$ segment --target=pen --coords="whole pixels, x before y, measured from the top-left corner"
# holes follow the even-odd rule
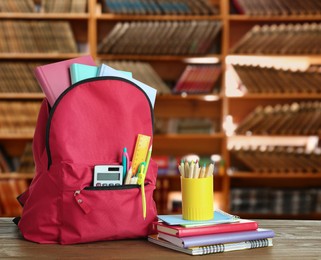
[[[128,152],[127,154],[127,149],[125,146],[123,149],[122,158],[123,174],[123,178],[125,181],[126,175],[127,171],[128,172],[129,161]]]
[[[145,220],[146,218],[146,201],[145,194],[144,183],[146,174],[145,173],[146,163],[144,162],[142,163],[141,163],[139,168],[138,175],[137,184],[141,185],[142,198],[142,202],[143,216]]]

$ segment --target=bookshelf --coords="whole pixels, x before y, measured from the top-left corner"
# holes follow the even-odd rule
[[[0,62],[30,62],[47,63],[76,57],[85,54],[91,54],[95,60],[99,62],[132,61],[149,63],[163,80],[171,83],[176,82],[186,67],[191,64],[216,64],[222,67],[227,79],[235,77],[230,72],[231,64],[238,62],[255,65],[258,60],[262,60],[263,64],[300,64],[304,67],[308,64],[318,64],[321,60],[321,54],[309,55],[285,55],[233,54],[230,49],[255,25],[291,23],[320,22],[321,18],[317,15],[266,16],[234,14],[229,11],[233,8],[229,0],[208,0],[212,5],[217,7],[217,13],[203,15],[115,14],[102,12],[102,0],[88,0],[85,13],[16,13],[0,12],[0,21],[47,21],[51,23],[58,21],[64,21],[69,23],[77,48],[76,52],[69,53],[55,52],[51,53],[37,52],[0,52]],[[157,96],[155,108],[155,120],[167,122],[175,118],[186,119],[206,118],[212,122],[212,131],[207,133],[172,133],[156,132],[154,137],[153,156],[160,156],[169,155],[175,159],[190,153],[197,153],[201,156],[220,155],[225,162],[224,166],[215,177],[214,185],[216,194],[215,201],[219,207],[226,211],[231,211],[233,190],[249,187],[272,188],[276,190],[289,189],[321,189],[321,178],[320,173],[275,173],[264,174],[241,170],[234,170],[238,164],[234,160],[230,147],[240,145],[245,142],[255,145],[272,143],[288,145],[311,145],[314,141],[308,136],[297,135],[293,136],[264,135],[256,136],[233,135],[229,131],[239,124],[259,105],[273,105],[307,101],[320,101],[321,93],[260,93],[240,95],[233,92],[234,85],[228,80],[220,79],[218,93],[185,95],[163,94]],[[197,21],[221,22],[221,28],[213,44],[215,48],[208,52],[199,54],[181,54],[165,53],[161,54],[109,53],[103,53],[99,51],[99,45],[106,35],[119,23],[180,23]],[[179,190],[179,178],[176,174],[169,175],[159,175],[155,198],[157,202],[159,213],[167,213],[168,197],[168,192]],[[0,135],[0,145],[6,148],[9,156],[21,156],[27,142],[32,141],[32,134]],[[321,214],[314,212],[299,214],[287,214],[245,213],[235,211],[231,213],[258,218],[320,218]],[[40,93],[20,93],[0,93],[0,101],[40,101],[44,96]],[[0,177],[2,181],[21,178],[30,181],[32,174],[26,173],[1,173]],[[0,215],[7,215],[0,211]]]
[[[283,218],[320,219],[320,212],[316,212],[313,199],[317,196],[321,184],[320,171],[310,172],[303,168],[291,166],[298,165],[301,159],[305,160],[300,153],[294,154],[290,167],[283,165],[278,168],[270,166],[267,172],[260,172],[260,168],[256,171],[252,171],[239,161],[238,153],[249,153],[257,148],[254,159],[259,160],[261,155],[265,156],[270,155],[267,150],[276,148],[280,150],[292,150],[320,149],[319,133],[308,134],[303,131],[290,131],[286,134],[274,134],[261,132],[261,134],[251,133],[240,135],[233,133],[234,129],[243,122],[254,109],[260,106],[273,108],[286,108],[288,104],[311,104],[320,102],[320,96],[318,92],[309,93],[297,89],[293,92],[290,88],[277,93],[267,88],[261,93],[244,92],[230,79],[235,76],[232,64],[241,64],[241,68],[247,66],[257,66],[265,68],[277,68],[279,76],[282,69],[284,75],[298,71],[304,71],[308,67],[315,64],[320,64],[321,58],[319,53],[282,53],[278,55],[267,52],[263,54],[251,53],[242,53],[232,54],[237,43],[256,25],[263,26],[278,26],[285,24],[319,23],[320,15],[303,14],[297,15],[251,15],[230,13],[228,17],[226,26],[230,36],[226,42],[230,51],[226,57],[226,87],[225,100],[228,114],[233,120],[230,131],[227,131],[227,149],[228,153],[227,162],[229,169],[226,174],[229,178],[229,205],[232,213],[249,218]],[[300,124],[303,129],[308,127],[308,122],[303,119]],[[309,88],[308,84],[303,82],[301,88]],[[271,162],[278,163],[277,158],[270,158]],[[306,166],[312,161],[310,156],[306,162]],[[230,11],[234,7],[230,1]],[[241,197],[247,197],[247,203]],[[303,207],[304,202],[308,208]],[[286,133],[286,128],[281,131]],[[290,158],[288,153],[285,158]],[[256,202],[261,201],[261,206]],[[275,121],[275,127],[277,127],[277,121]],[[233,149],[237,149],[236,155]],[[292,74],[293,79],[296,74]]]

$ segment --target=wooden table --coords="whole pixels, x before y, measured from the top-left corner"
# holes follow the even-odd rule
[[[49,245],[39,244],[27,241],[22,238],[16,226],[12,223],[10,218],[0,218],[0,259],[12,257],[13,258],[23,257],[27,259],[37,259],[41,258],[64,259],[70,258],[87,259],[181,259],[189,257],[205,259],[207,258],[216,259],[257,259],[261,260],[266,259],[321,259],[321,221],[283,220],[258,220],[260,227],[273,229],[277,236],[273,239],[274,247],[238,251],[202,256],[191,256],[155,245],[143,239],[137,240],[109,241],[75,245],[57,245],[53,244]]]

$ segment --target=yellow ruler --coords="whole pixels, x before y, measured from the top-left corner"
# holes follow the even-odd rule
[[[151,137],[146,135],[140,134],[138,134],[134,151],[131,168],[132,168],[132,176],[136,175],[139,165],[146,160],[146,158],[149,148]]]

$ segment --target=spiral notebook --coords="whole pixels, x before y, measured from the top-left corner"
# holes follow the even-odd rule
[[[155,244],[174,250],[191,255],[202,255],[218,253],[233,251],[251,249],[265,247],[273,246],[273,242],[272,238],[254,240],[250,240],[246,241],[230,243],[220,244],[187,248],[183,248],[161,239],[155,234],[148,236],[148,241]]]

